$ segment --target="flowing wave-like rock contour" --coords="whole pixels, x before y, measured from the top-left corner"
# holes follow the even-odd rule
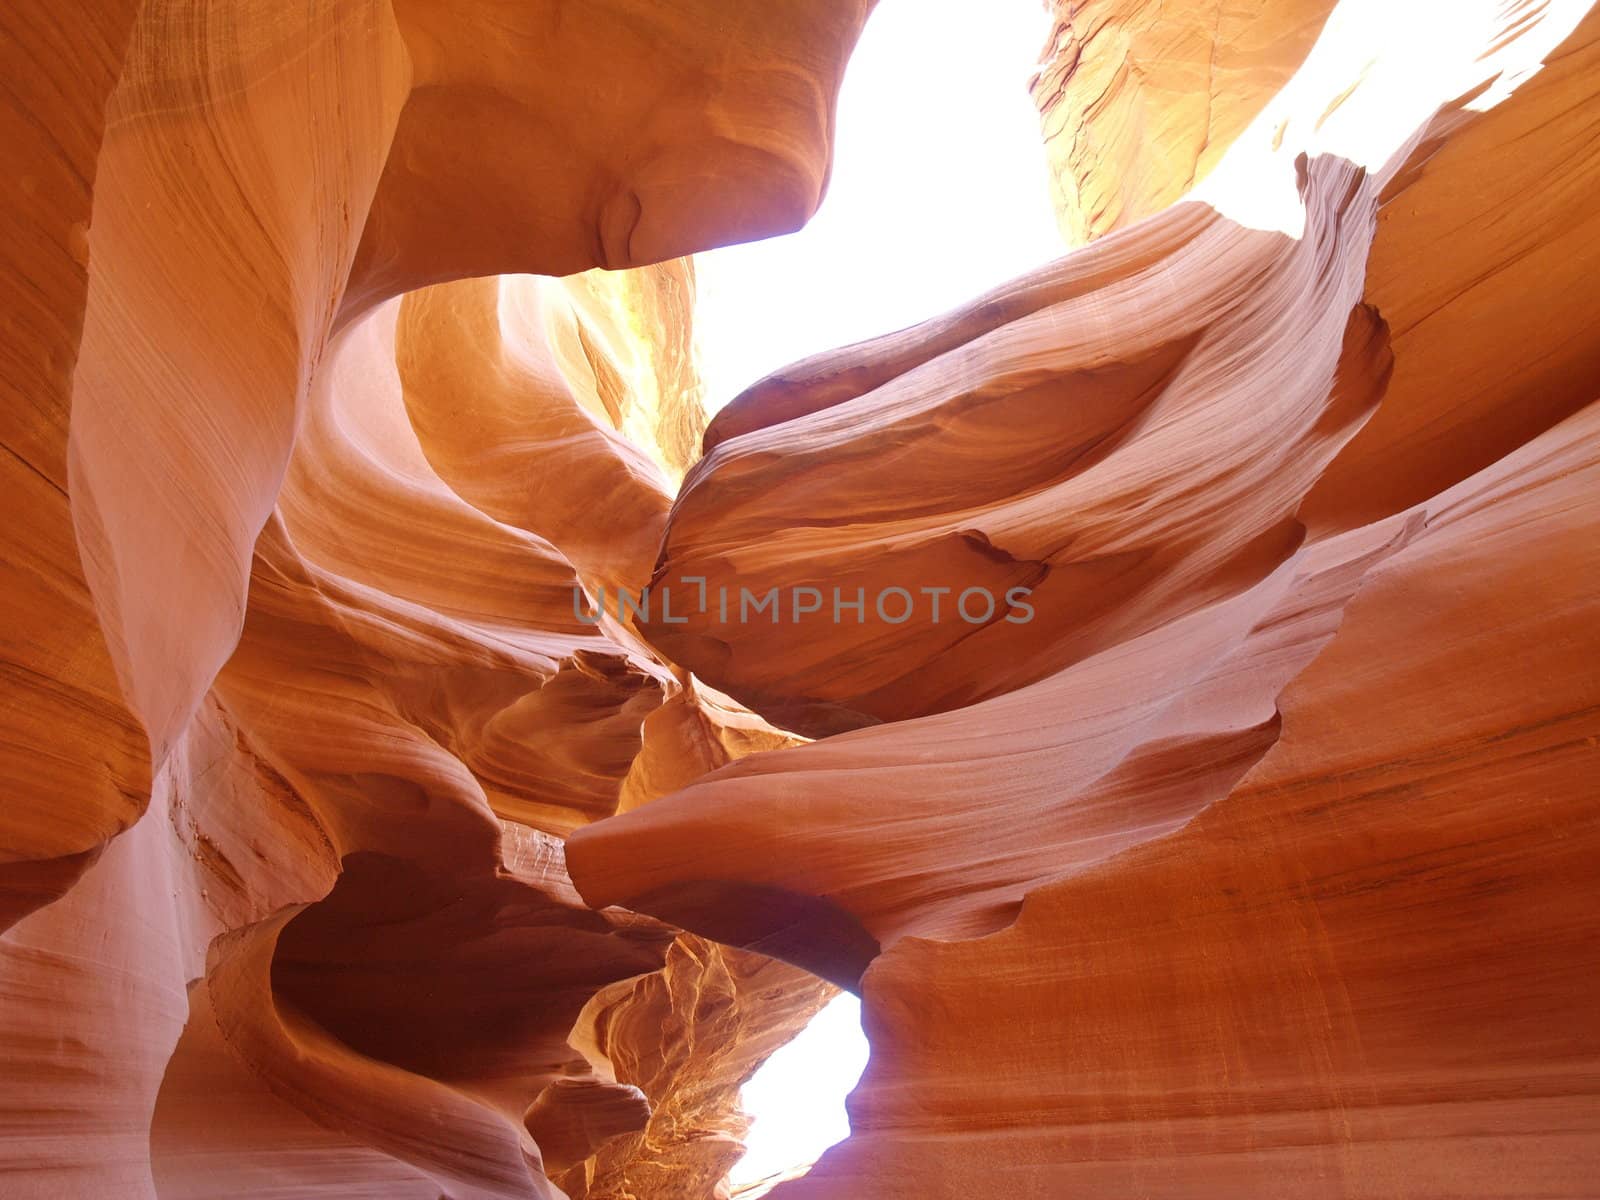
[[[716,1200],[740,1151],[739,1084],[841,986],[861,992],[873,1061],[850,1103],[853,1135],[775,1197],[1582,1197],[1600,1166],[1596,779],[1600,779],[1600,235],[1600,19],[1583,0],[1318,0],[1281,4],[1059,0],[1034,87],[1069,255],[934,321],[780,370],[706,422],[692,336],[694,250],[797,228],[825,189],[837,82],[872,0],[542,2],[27,0],[0,13],[0,129],[11,169],[0,248],[12,289],[0,335],[4,485],[0,852],[0,1191],[20,1197]],[[779,597],[773,612],[730,621],[696,592]],[[648,612],[584,604],[651,588]],[[916,614],[887,620],[877,600],[900,590]],[[1027,599],[1001,606],[970,619],[971,594]]]

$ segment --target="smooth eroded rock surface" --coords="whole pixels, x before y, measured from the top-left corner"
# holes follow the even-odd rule
[[[1596,17],[1585,0],[1350,0],[1279,4],[1057,0],[1034,87],[1070,253],[938,319],[778,370],[708,419],[694,346],[695,250],[798,228],[824,194],[839,80],[871,0],[517,2],[177,0],[63,6],[26,1],[1,13],[4,309],[0,759],[0,1193],[27,1199],[724,1200],[748,1123],[739,1086],[842,987],[860,992],[873,1060],[849,1103],[853,1136],[770,1192],[783,1200],[956,1197],[1585,1197],[1600,1166],[1600,877],[1600,328]]]

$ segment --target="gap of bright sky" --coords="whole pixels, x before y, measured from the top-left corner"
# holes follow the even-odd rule
[[[832,181],[821,210],[804,230],[789,236],[698,255],[699,297],[694,320],[710,405],[715,411],[755,380],[800,358],[885,333],[940,314],[1065,252],[1053,214],[1037,114],[1025,86],[1050,28],[1041,0],[880,0],[850,63],[841,92]],[[735,1187],[809,1164],[850,1132],[843,1103],[868,1061],[857,999],[841,994],[788,1046],[776,1053],[743,1089],[744,1107],[755,1117],[747,1154],[730,1176]]]
[[[809,224],[797,234],[698,254],[695,325],[710,406],[715,411],[760,377],[801,358],[886,333],[943,313],[1065,252],[1052,209],[1038,117],[1026,85],[1050,29],[1041,0],[880,0],[848,65],[840,96],[832,177],[823,205]]]

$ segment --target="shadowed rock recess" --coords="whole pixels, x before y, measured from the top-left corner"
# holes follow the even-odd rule
[[[839,79],[873,0],[15,0],[0,11],[3,321],[0,325],[0,563],[0,1194],[67,1199],[721,1200],[746,1127],[738,1086],[842,987],[859,991],[873,1058],[849,1105],[853,1132],[776,1200],[1591,1197],[1600,1174],[1600,33],[1588,0],[1058,0],[1033,87],[1069,254],[937,320],[781,369],[708,420],[693,345],[694,251],[798,229],[825,192]]]

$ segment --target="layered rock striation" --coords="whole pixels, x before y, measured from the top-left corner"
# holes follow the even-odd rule
[[[6,11],[7,130],[20,190],[5,253],[21,302],[6,326],[5,478],[18,506],[6,536],[4,911],[0,1152],[8,1195],[510,1197],[624,1194],[650,1131],[650,1167],[668,1146],[711,1188],[737,1153],[738,1083],[829,994],[796,969],[685,941],[658,920],[588,908],[565,876],[562,835],[654,793],[653,778],[687,778],[778,732],[700,694],[625,629],[583,623],[572,594],[647,573],[676,486],[704,425],[690,334],[693,267],[675,256],[720,240],[792,229],[816,207],[827,173],[834,91],[866,4],[785,2],[734,24],[716,6],[544,5],[177,3],[72,11],[42,4]],[[723,1070],[685,1074],[678,1045],[714,1012]],[[572,1039],[600,995],[621,1014],[587,1055]],[[646,718],[671,701],[694,720],[651,724],[653,774],[638,772]],[[601,265],[638,272],[548,279]],[[678,736],[729,727],[725,743]]]
[[[1566,273],[1587,271],[1593,205],[1572,191],[1592,168],[1594,20],[1580,6],[1464,6],[1446,31],[1418,7],[1341,4],[1312,42],[1251,27],[1280,48],[1251,78],[1285,81],[1250,114],[1207,112],[1183,81],[1204,6],[1155,6],[1187,31],[1159,65],[1061,41],[1041,77],[1113,79],[1061,127],[1071,87],[1043,105],[1053,151],[1085,173],[1063,213],[1093,244],[942,319],[782,370],[720,413],[674,507],[654,577],[790,595],[821,584],[870,611],[733,622],[711,613],[641,625],[663,652],[772,718],[823,740],[732,764],[654,805],[574,834],[568,852],[579,890],[739,944],[766,946],[862,993],[874,1059],[850,1103],[853,1137],[776,1195],[1504,1196],[1581,1193],[1599,1147],[1591,1064],[1600,1028],[1571,972],[1592,969],[1583,895],[1593,897],[1595,726],[1593,513],[1593,301]],[[1064,19],[1146,47],[1148,6],[1067,5]],[[875,597],[945,588],[945,616],[896,623]],[[1033,614],[955,610],[1021,585]],[[1186,148],[1231,123],[1243,129],[1210,167]],[[1158,130],[1140,122],[1158,87],[1180,94]],[[1219,69],[1242,50],[1213,34]],[[1123,206],[1089,194],[1123,186]]]
[[[1577,1196],[1600,1166],[1596,971],[1600,371],[1596,179],[1600,20],[1579,0],[1252,5],[1061,0],[1034,87],[1071,253],[937,320],[782,369],[707,422],[693,344],[693,250],[796,228],[822,198],[838,81],[870,0],[587,4],[152,1],[7,10],[0,128],[15,167],[0,249],[15,287],[0,334],[6,486],[0,846],[0,1190],[19,1196],[716,1199],[740,1150],[739,1084],[842,986],[861,993],[873,1061],[850,1103],[853,1135],[774,1196]]]

